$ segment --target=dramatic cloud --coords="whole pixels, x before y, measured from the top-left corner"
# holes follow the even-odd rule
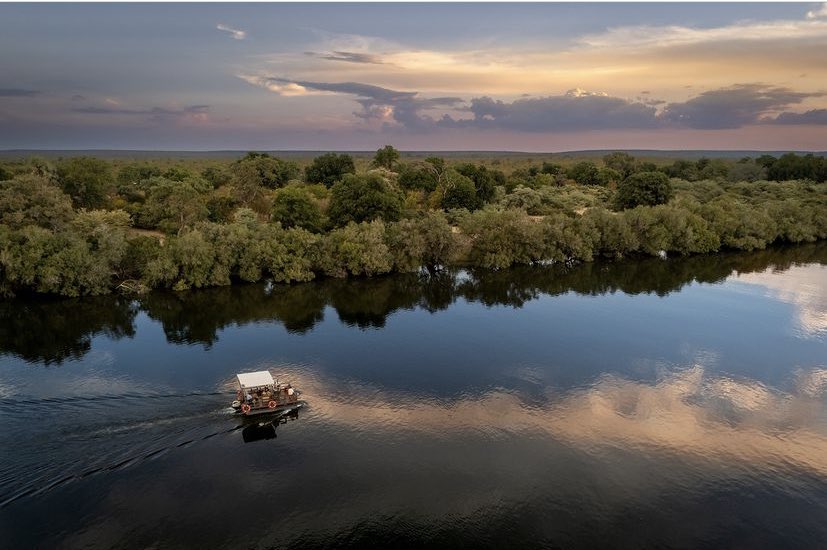
[[[744,84],[722,89],[704,92],[686,102],[668,104],[661,116],[664,120],[682,126],[698,129],[717,129],[736,128],[759,123],[770,114],[774,113],[812,97],[817,97],[824,94],[798,92],[782,87],[773,87],[757,84]]]
[[[306,55],[318,58],[333,61],[338,61],[354,63],[371,64],[384,64],[380,56],[368,53],[362,53],[343,51],[334,51],[332,52],[323,53],[311,52],[305,52]]]
[[[463,103],[462,98],[452,97],[421,98],[417,92],[403,92],[368,84],[353,82],[331,83],[292,80],[278,77],[240,76],[246,81],[282,95],[301,95],[314,92],[322,92],[351,95],[355,96],[355,101],[362,106],[362,111],[353,113],[359,118],[366,120],[376,120],[388,123],[395,122],[409,129],[423,129],[434,126],[435,120],[424,114],[423,111],[444,107],[454,107]]]
[[[469,109],[474,115],[474,119],[457,121],[444,119],[443,124],[464,127],[493,128],[532,132],[593,130],[598,129],[626,129],[653,128],[659,125],[655,108],[639,102],[633,102],[599,93],[589,93],[578,89],[561,96],[519,99],[512,102],[495,101],[489,97],[475,98],[471,100]]]
[[[41,92],[34,90],[11,88],[0,88],[0,97],[33,97],[41,94]]]
[[[827,125],[827,109],[814,109],[801,113],[783,112],[770,122],[776,124],[790,124],[819,125]]]
[[[494,99],[488,96],[475,97],[467,101],[458,97],[423,98],[418,92],[406,92],[358,82],[327,83],[263,76],[241,76],[244,80],[284,96],[324,93],[352,95],[363,110],[352,113],[362,120],[392,122],[410,130],[423,130],[437,128],[493,129],[523,132],[570,132],[604,130],[675,128],[708,129],[730,129],[764,123],[787,124],[824,124],[826,109],[818,109],[799,114],[784,110],[807,99],[824,95],[819,93],[798,92],[788,88],[753,84],[742,84],[705,92],[686,101],[669,103],[659,110],[665,101],[649,97],[639,97],[633,100],[610,96],[605,92],[588,91],[578,88],[569,91],[563,95],[540,97],[522,97],[511,102]],[[444,113],[438,118],[431,117],[426,112],[439,109],[472,114],[472,119]]]
[[[219,30],[227,33],[231,35],[233,39],[238,40],[244,40],[246,37],[246,32],[242,30],[235,29],[223,24],[218,24],[215,28]]]

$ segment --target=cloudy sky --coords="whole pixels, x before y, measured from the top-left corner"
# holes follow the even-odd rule
[[[552,151],[614,148],[827,150],[827,4],[807,3],[583,4],[38,4],[1,4],[0,18],[0,148],[251,149],[366,150],[390,143],[407,150],[497,150]]]

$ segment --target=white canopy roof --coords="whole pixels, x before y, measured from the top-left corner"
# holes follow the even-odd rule
[[[237,378],[240,386],[244,389],[262,386],[273,385],[274,381],[270,372],[266,371],[257,371],[259,372],[243,373],[237,374]]]

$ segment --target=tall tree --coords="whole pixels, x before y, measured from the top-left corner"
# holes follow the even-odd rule
[[[310,183],[321,183],[330,188],[346,174],[354,174],[356,171],[353,159],[350,155],[344,154],[328,153],[315,158],[310,166],[305,167],[305,180]]]
[[[639,172],[626,179],[617,187],[616,204],[621,209],[633,208],[640,205],[653,206],[667,203],[672,196],[673,190],[669,178],[661,172]]]
[[[328,214],[332,223],[337,226],[343,226],[352,221],[356,222],[371,221],[377,219],[392,221],[398,220],[401,214],[403,201],[401,194],[395,190],[378,174],[355,175],[348,174],[339,182],[334,185],[331,191],[331,197]]]
[[[392,171],[400,156],[400,152],[390,145],[387,145],[377,151],[373,160],[373,166],[385,168]]]
[[[57,169],[58,179],[64,191],[71,197],[74,204],[79,207],[92,208],[100,208],[105,204],[108,190],[112,186],[113,180],[110,164],[102,160],[90,157],[73,157],[59,163]]]

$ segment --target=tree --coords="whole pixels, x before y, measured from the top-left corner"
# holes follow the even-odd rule
[[[285,228],[299,227],[312,232],[321,232],[324,226],[324,222],[321,210],[317,201],[311,192],[301,185],[291,185],[276,191],[273,203],[272,216],[273,221],[278,221]]]
[[[215,188],[220,187],[230,182],[230,176],[226,169],[222,166],[210,166],[201,171],[201,177]]]
[[[71,197],[74,204],[79,207],[92,208],[98,208],[103,206],[106,200],[107,192],[112,185],[112,175],[110,166],[107,162],[91,157],[74,157],[58,163],[57,172],[58,179],[64,191]]]
[[[209,214],[203,192],[190,181],[179,182],[159,177],[150,180],[150,191],[140,217],[142,223],[151,227],[156,227],[168,233],[181,233],[184,228],[190,226],[196,222],[206,219]]]
[[[402,195],[394,189],[378,174],[362,174],[358,175],[346,174],[343,179],[332,187],[328,214],[332,223],[336,226],[343,226],[352,221],[356,223],[378,219],[389,221],[398,220],[401,214],[403,201]]]
[[[12,180],[0,182],[0,223],[18,229],[28,225],[35,225],[49,229],[56,230],[63,228],[74,216],[71,199],[57,187],[44,178],[36,175],[20,175]]]
[[[465,209],[472,211],[482,207],[482,201],[479,200],[473,181],[469,178],[452,169],[448,169],[445,174],[441,185],[437,192],[441,192],[440,206],[445,210],[458,209]]]
[[[158,167],[147,164],[138,164],[134,163],[122,167],[118,172],[117,180],[119,184],[125,185],[129,184],[136,185],[145,180],[161,175],[161,171]]]
[[[457,166],[456,170],[461,174],[469,178],[473,181],[475,187],[477,198],[484,203],[490,202],[494,196],[495,187],[498,185],[505,185],[505,177],[503,173],[498,171],[489,171],[485,166],[470,164]]]
[[[603,161],[605,166],[614,170],[615,170],[621,174],[621,179],[625,179],[631,175],[636,171],[637,160],[633,156],[625,152],[614,152],[604,156]]]
[[[606,167],[601,167],[598,171],[598,180],[600,185],[605,186],[615,185],[620,182],[624,179],[623,175],[618,171],[612,168]]]
[[[305,167],[305,180],[310,183],[323,183],[327,188],[331,187],[346,174],[355,174],[356,171],[353,159],[350,155],[344,154],[328,153],[315,158],[310,166]]]
[[[400,157],[399,151],[390,145],[387,145],[377,151],[373,160],[373,165],[377,167],[382,167],[392,171],[395,164],[396,164]]]
[[[290,180],[298,178],[300,172],[298,167],[295,163],[279,159],[264,153],[250,152],[233,164],[233,183],[247,186],[255,185],[271,189],[282,187],[287,184]]]
[[[567,176],[582,185],[599,185],[601,182],[598,168],[593,162],[587,161],[583,161],[574,165],[567,170]]]
[[[625,179],[618,187],[616,198],[616,203],[619,209],[633,208],[640,205],[652,206],[668,202],[673,193],[672,185],[668,177],[660,172],[639,172]]]

